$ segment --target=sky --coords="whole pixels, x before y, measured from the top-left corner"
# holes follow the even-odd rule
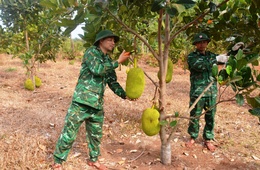
[[[84,32],[81,28],[82,26],[83,25],[79,25],[71,34],[72,39],[76,38],[81,39],[78,35],[78,34],[82,34],[83,36]]]
[[[78,34],[82,34],[83,36],[84,32],[84,31],[80,28],[84,26],[80,25],[71,33],[72,38],[75,39],[76,38],[81,39],[78,35]],[[0,19],[0,25],[2,25],[2,21]]]

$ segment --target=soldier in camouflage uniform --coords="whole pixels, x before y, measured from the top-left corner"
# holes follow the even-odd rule
[[[109,30],[103,30],[97,34],[95,42],[85,53],[83,57],[79,78],[73,95],[72,101],[67,113],[63,130],[57,142],[55,151],[54,152],[54,162],[53,169],[60,170],[62,169],[62,162],[66,161],[67,157],[78,132],[79,128],[83,122],[85,122],[87,139],[90,159],[87,164],[101,170],[106,169],[106,167],[98,162],[98,157],[100,154],[100,146],[102,135],[102,127],[104,118],[103,103],[104,90],[105,90],[107,84],[114,93],[123,99],[126,99],[126,94],[124,90],[117,81],[117,78],[115,70],[119,64],[123,62],[128,58],[130,53],[123,51],[118,60],[113,62],[107,53],[112,51],[115,45],[115,43],[119,41],[119,37],[115,35]]]
[[[188,55],[188,65],[190,72],[190,84],[191,82],[190,91],[190,107],[194,103],[197,98],[212,81],[212,67],[214,63],[217,63],[216,58],[217,55],[209,51],[206,51],[206,48],[211,39],[207,35],[203,33],[195,34],[193,44],[196,46],[196,50]],[[214,151],[216,148],[211,141],[214,137],[214,119],[216,111],[216,106],[215,108],[217,93],[217,82],[215,81],[208,91],[206,91],[202,97],[192,110],[191,109],[190,116],[191,118],[188,129],[188,133],[190,134],[191,138],[186,144],[187,147],[191,147],[195,143],[195,139],[198,137],[199,131],[199,118],[202,113],[203,109],[206,111],[205,116],[205,125],[203,133],[203,137],[205,141],[205,145],[210,151]]]

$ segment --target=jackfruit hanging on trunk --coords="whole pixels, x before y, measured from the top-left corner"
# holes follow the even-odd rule
[[[167,83],[171,82],[173,73],[173,64],[171,60],[172,59],[168,59],[167,69],[166,78],[165,79],[166,83]],[[157,74],[158,80],[160,76],[160,74],[159,70]]]
[[[139,98],[142,94],[144,90],[145,84],[145,75],[142,69],[138,67],[137,66],[137,60],[138,59],[134,58],[134,67],[129,70],[127,74],[126,87],[126,93],[127,97],[131,99],[135,99]]]
[[[159,121],[160,113],[153,107],[151,108],[149,108],[145,109],[142,115],[142,129],[146,135],[151,136],[153,136],[159,133],[160,129],[160,125]]]

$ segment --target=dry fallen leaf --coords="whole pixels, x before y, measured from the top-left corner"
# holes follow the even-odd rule
[[[123,149],[119,149],[121,148],[117,149],[116,148],[116,153],[120,153],[123,152]]]
[[[38,144],[39,148],[43,151],[45,152],[46,150],[46,146],[42,145],[43,144]]]
[[[117,163],[120,165],[121,165],[125,163],[125,162],[126,161],[122,160]]]
[[[138,151],[136,150],[130,150],[130,153],[136,153]]]
[[[255,160],[260,160],[260,158],[256,157],[257,156],[252,155],[252,158]]]
[[[71,156],[71,158],[75,158],[80,156],[82,154],[77,152],[75,154]]]
[[[185,152],[183,152],[184,155],[189,156],[189,153]]]

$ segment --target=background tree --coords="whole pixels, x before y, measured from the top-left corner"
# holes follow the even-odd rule
[[[73,23],[80,22],[83,18],[86,25],[84,28],[85,34],[81,36],[86,42],[85,47],[90,46],[94,41],[96,33],[103,29],[109,29],[120,35],[121,39],[119,46],[129,51],[133,50],[136,52],[134,57],[138,57],[138,49],[143,43],[158,62],[160,76],[159,77],[159,84],[153,79],[154,84],[158,90],[158,94],[161,128],[160,132],[161,144],[161,160],[163,164],[171,164],[171,141],[173,137],[173,131],[169,133],[167,131],[169,126],[175,128],[179,117],[179,113],[171,114],[166,113],[166,84],[165,80],[169,55],[171,48],[179,46],[170,45],[174,42],[177,43],[178,37],[181,35],[189,41],[194,33],[203,31],[207,33],[214,39],[212,48],[216,48],[217,41],[220,41],[223,46],[227,44],[231,46],[236,42],[224,41],[231,37],[236,39],[240,35],[244,34],[245,30],[243,31],[238,28],[234,24],[229,25],[230,20],[233,18],[233,14],[238,15],[237,20],[243,28],[250,23],[257,23],[259,11],[259,3],[254,0],[239,0],[241,1],[224,0],[218,5],[213,1],[205,1],[203,0],[196,2],[188,0],[146,0],[142,1],[136,0],[120,0],[122,1],[113,0],[109,1],[105,0],[90,0],[86,1],[77,1],[77,5],[74,5],[76,1],[69,1],[69,5],[75,11],[79,11],[76,16],[80,20],[75,19],[67,20],[61,23],[68,26],[66,31],[70,31],[76,25],[69,25],[68,22]],[[238,88],[237,82],[242,80],[243,76],[236,75],[244,67],[248,70],[247,64],[257,65],[259,61],[259,52],[253,47],[249,55],[239,53],[235,62],[240,64],[232,67],[232,74],[227,75],[225,80],[227,85],[234,86],[238,103],[241,103],[241,93],[246,92],[251,92],[259,87],[258,83],[259,72],[249,71],[244,77],[254,77],[250,79],[246,78],[244,82],[251,86],[241,86]],[[48,1],[42,0],[41,4],[51,7],[53,13],[57,13],[60,5],[63,1]],[[253,30],[248,36],[249,40],[254,39],[253,42],[258,41]],[[244,9],[245,15],[241,16],[239,9]],[[259,27],[254,27],[255,31],[259,31]],[[217,48],[221,52],[224,48]],[[169,118],[177,119],[172,121],[171,122]],[[246,56],[250,56],[250,58],[245,60]],[[256,47],[259,42],[252,46]],[[219,76],[215,77],[219,81]],[[121,51],[118,47],[116,50]],[[177,52],[177,49],[172,50]]]
[[[5,47],[6,52],[15,56],[19,56],[27,70],[28,77],[32,80],[35,88],[36,64],[37,62],[41,63],[50,60],[55,60],[56,54],[59,48],[62,41],[62,36],[60,27],[53,23],[59,17],[50,14],[47,10],[40,6],[39,1],[33,0],[25,0],[27,1],[17,0],[10,1],[8,0],[2,0],[0,4],[0,14],[3,24],[5,27],[2,29],[3,35],[1,35],[1,46]]]

